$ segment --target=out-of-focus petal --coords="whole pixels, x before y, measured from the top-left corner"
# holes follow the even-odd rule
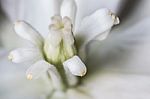
[[[78,56],[75,56],[67,60],[62,64],[66,67],[67,67],[72,74],[78,76],[84,76],[86,74],[87,70],[85,65]]]
[[[18,49],[11,51],[8,57],[12,62],[17,63],[25,62],[30,61],[41,59],[42,59],[42,54],[39,50],[38,48],[18,48]]]
[[[15,21],[14,28],[15,32],[21,37],[29,41],[35,45],[39,47],[41,47],[43,44],[43,37],[29,24],[24,21],[17,21],[16,23]]]
[[[76,2],[73,0],[65,0],[62,2],[61,9],[61,16],[64,17],[66,16],[69,17],[72,21],[74,24],[76,16],[77,5],[76,7]]]
[[[93,99],[93,97],[91,97],[87,91],[89,90],[83,91],[85,90],[81,90],[76,88],[77,89],[70,89],[67,91],[67,95],[69,99]]]

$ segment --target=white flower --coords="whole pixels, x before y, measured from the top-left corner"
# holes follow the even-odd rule
[[[81,21],[80,28],[75,27],[77,8],[76,2],[73,0],[64,0],[62,3],[61,7],[57,5],[57,0],[53,3],[62,9],[60,9],[60,15],[55,15],[51,19],[52,21],[49,27],[49,35],[45,38],[40,35],[40,33],[35,30],[32,26],[27,23],[23,21],[19,21],[15,22],[14,29],[19,36],[27,40],[33,44],[33,48],[20,48],[13,51],[12,51],[8,57],[13,62],[18,63],[28,61],[32,61],[32,60],[36,61],[26,72],[28,80],[29,79],[35,79],[39,77],[41,73],[46,72],[48,72],[53,82],[55,89],[63,89],[69,86],[75,85],[77,84],[77,80],[75,76],[83,76],[86,74],[87,70],[85,65],[82,61],[78,55],[82,56],[81,54],[85,53],[84,49],[87,43],[95,38],[101,40],[105,39],[110,31],[113,25],[118,24],[119,24],[119,19],[109,10],[105,8],[98,10],[94,13],[86,17]],[[83,42],[79,45],[79,39],[82,39]],[[57,7],[57,14],[58,14],[59,11]],[[70,80],[70,79],[74,79],[75,80]]]

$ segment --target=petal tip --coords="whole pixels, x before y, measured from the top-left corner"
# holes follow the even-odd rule
[[[78,56],[74,56],[73,58],[69,59],[63,63],[64,66],[68,68],[73,75],[77,76],[81,76],[81,77],[85,75],[87,73],[87,69],[85,65]]]
[[[82,77],[86,75],[87,71],[87,68],[86,67],[79,72],[81,73],[75,74],[74,75]]]
[[[85,68],[84,71],[83,70],[80,76],[82,77],[85,76],[87,72],[87,68]]]

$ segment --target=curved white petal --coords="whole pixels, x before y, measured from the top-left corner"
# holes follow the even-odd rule
[[[111,29],[111,28],[114,24],[118,24],[119,22],[119,18],[117,17],[112,13],[111,12],[109,9],[103,8],[104,9],[100,9],[98,10],[94,13],[89,16],[85,17],[82,21],[79,29],[75,31],[78,33],[77,35],[85,39],[85,42],[87,42],[95,38],[95,37],[100,35],[101,36],[100,34],[105,32],[106,31]],[[102,37],[105,38],[107,37]],[[102,36],[104,36],[103,34]]]
[[[27,79],[31,80],[32,79],[36,79],[43,73],[49,70],[50,69],[52,70],[56,70],[55,67],[44,60],[40,60],[38,61],[30,67],[28,69],[26,72]]]
[[[46,73],[47,70],[48,72],[49,73],[52,80],[53,84],[55,88],[59,89],[63,87],[61,84],[62,80],[61,82],[61,78],[55,66],[49,63],[44,60],[39,60],[41,61],[38,61],[29,68],[26,72],[27,79],[32,80],[32,79],[36,79],[42,75],[42,73]]]
[[[19,48],[17,49],[16,49],[10,52],[9,57],[8,55],[8,60],[9,58],[12,62],[16,63],[20,63],[23,62],[32,61],[40,59],[42,59],[42,54],[39,50],[38,48]]]
[[[88,59],[87,58],[87,54],[86,56],[87,52],[87,48],[86,47],[87,43],[86,42],[80,46],[79,53],[80,57],[84,60]],[[101,41],[105,39],[106,39],[106,38],[108,35],[111,29],[109,29],[105,31],[104,32],[99,34],[98,36],[93,39]]]
[[[38,61],[29,68],[28,69],[26,72],[27,79],[31,80],[32,79],[36,79],[43,73],[49,70],[47,69],[51,67],[54,65],[49,64],[45,61],[43,60],[39,60],[41,61]]]
[[[63,17],[67,16],[68,17],[72,20],[73,24],[74,24],[76,16],[76,12],[77,8],[75,0],[65,0],[62,2],[61,9],[61,16]]]
[[[31,42],[35,45],[39,47],[41,47],[43,44],[43,37],[29,24],[24,21],[17,21],[16,23],[15,21],[14,28],[15,32],[21,37]]]
[[[84,76],[86,74],[87,70],[85,65],[78,56],[75,56],[67,60],[62,64],[66,67],[67,67],[72,74],[78,76]]]
[[[99,34],[95,39],[98,40],[102,40],[106,39],[106,38],[108,35],[111,29],[109,29],[105,31],[104,32]]]

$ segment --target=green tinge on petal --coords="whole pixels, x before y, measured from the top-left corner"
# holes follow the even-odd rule
[[[51,19],[53,20],[53,24],[49,25],[51,26],[50,28],[50,32],[48,36],[45,41],[44,46],[44,53],[46,57],[46,59],[50,62],[54,64],[61,64],[66,60],[72,57],[76,54],[77,54],[76,48],[74,44],[74,39],[72,31],[72,26],[70,18],[66,17],[65,16],[62,20],[60,16],[55,16]],[[61,27],[62,26],[64,27]]]

